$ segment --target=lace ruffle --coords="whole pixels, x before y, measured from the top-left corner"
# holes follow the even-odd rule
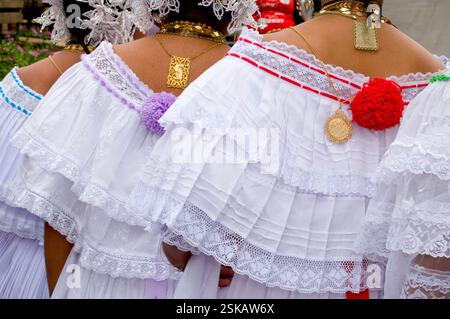
[[[180,275],[179,271],[174,268],[163,258],[153,258],[146,256],[132,255],[115,250],[106,248],[92,242],[84,236],[83,228],[78,220],[74,216],[72,212],[68,212],[48,199],[28,189],[18,182],[15,187],[17,191],[14,201],[17,205],[26,209],[30,212],[46,221],[50,226],[66,237],[69,242],[75,245],[75,249],[80,255],[80,259],[83,266],[96,272],[114,277],[147,279],[151,278],[155,280],[177,279]],[[85,206],[81,202],[79,205]]]
[[[82,58],[84,65],[98,82],[109,92],[110,92],[124,104],[133,109],[139,110],[141,106],[145,101],[153,92],[143,83],[136,76],[120,59],[113,51],[112,45],[106,42],[104,42],[98,49],[88,56],[83,56]]]
[[[407,254],[421,254],[436,257],[450,257],[450,226],[447,216],[441,215],[431,210],[427,211],[418,209],[404,208],[397,208],[392,215],[396,216],[392,218],[377,215],[371,210],[370,220],[366,220],[360,238],[356,244],[357,250],[371,257],[376,256],[389,257],[390,251],[401,251]]]
[[[125,222],[130,225],[137,226],[145,226],[146,224],[143,219],[131,213],[124,202],[113,195],[106,189],[95,184],[87,177],[82,176],[81,172],[81,168],[69,159],[53,151],[43,142],[34,137],[24,129],[21,134],[14,137],[13,142],[23,153],[37,161],[44,170],[51,172],[59,173],[74,183],[72,191],[79,196],[80,201],[103,209],[108,216],[120,222]],[[14,202],[18,207],[26,207],[20,202]],[[62,233],[67,237],[67,233],[61,228]],[[21,186],[13,188],[19,192]],[[60,230],[57,226],[52,225],[56,229]],[[32,213],[36,214],[33,210]]]
[[[22,238],[36,240],[43,244],[44,222],[36,216],[32,215],[27,211],[23,209],[12,207],[4,203],[0,203],[0,231],[7,233],[12,233]]]
[[[160,258],[152,258],[144,256],[127,256],[116,251],[99,248],[85,240],[80,244],[76,244],[81,248],[75,248],[80,254],[80,262],[82,266],[98,273],[105,274],[114,278],[133,278],[146,279],[151,278],[152,280],[161,281],[169,279],[180,279],[181,273],[173,267],[166,261]]]
[[[248,276],[254,280],[271,287],[279,287],[283,289],[305,293],[317,293],[326,292],[341,293],[349,291],[358,292],[362,289],[367,288],[366,277],[367,260],[343,260],[317,261],[273,254],[250,244],[237,234],[214,222],[203,212],[186,203],[181,214],[167,226],[171,229],[164,235],[164,241],[183,250],[199,251],[212,256],[220,263],[232,267],[236,273]]]
[[[407,299],[450,299],[450,272],[441,271],[424,268],[414,264],[409,270],[405,284],[400,298]]]
[[[443,180],[450,180],[450,158],[449,158],[441,152],[441,154],[434,154],[424,150],[428,147],[423,147],[419,140],[413,145],[401,145],[400,143],[396,143],[387,153],[380,166],[378,174],[379,176],[379,180],[388,181],[393,181],[398,174],[405,172],[409,172],[416,175],[423,174],[431,174],[436,176]]]
[[[323,70],[323,64],[317,57],[310,53],[293,45],[288,44],[284,42],[280,42],[275,40],[269,41],[263,41],[263,36],[256,31],[251,29],[245,29],[241,36],[255,41],[267,48],[276,50],[307,63],[309,65],[313,66],[319,70]],[[344,79],[360,87],[369,80],[369,77],[359,73],[336,66],[330,64],[326,64],[326,67],[329,73]],[[387,78],[389,79],[406,86],[416,83],[422,83],[427,84],[432,77],[440,72],[421,73],[412,73],[401,76],[391,76]],[[406,101],[410,101],[421,90],[416,88],[411,88],[409,93],[403,92]],[[449,57],[442,56],[437,57],[445,66],[449,61]],[[275,59],[274,58],[266,58],[265,62],[270,65],[269,61]],[[277,57],[281,64],[284,58]],[[309,81],[303,81],[301,82],[309,83]],[[255,49],[255,53],[259,50]],[[330,94],[334,94],[331,90]],[[261,51],[265,50],[263,47]],[[280,68],[273,68],[276,70]],[[289,75],[283,72],[281,73]]]

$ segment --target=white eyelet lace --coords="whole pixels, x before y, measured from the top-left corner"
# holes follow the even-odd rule
[[[450,299],[450,272],[439,271],[425,268],[417,265],[410,266],[410,268],[401,296],[404,299]]]

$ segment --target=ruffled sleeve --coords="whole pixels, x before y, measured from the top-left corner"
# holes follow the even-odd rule
[[[10,186],[18,172],[22,161],[22,157],[19,152],[10,141],[11,139],[23,125],[33,112],[42,98],[42,96],[23,84],[15,67],[0,83],[0,181],[0,231],[12,233],[23,238],[32,239],[43,240],[43,221],[25,210],[12,207],[13,204],[11,199],[15,194],[10,190]]]
[[[413,101],[408,108],[404,120],[397,137],[389,149],[380,166],[378,191],[369,207],[362,234],[358,241],[358,249],[367,255],[377,256],[386,259],[388,263],[386,278],[392,282],[386,282],[387,287],[392,287],[391,297],[420,298],[449,297],[450,275],[450,141],[448,137],[450,133],[450,79],[448,75],[435,77],[432,84]]]

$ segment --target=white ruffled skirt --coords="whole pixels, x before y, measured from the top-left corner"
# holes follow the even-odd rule
[[[45,299],[49,297],[45,267],[45,262],[43,248],[37,240],[25,239],[11,233],[0,232],[0,299]]]
[[[294,291],[285,290],[277,287],[269,287],[256,281],[251,279],[247,276],[236,274],[235,275],[230,286],[225,288],[219,288],[218,284],[220,269],[221,265],[212,257],[201,254],[192,256],[181,278],[174,291],[173,298],[178,299],[346,299],[346,293],[301,293]],[[382,291],[370,291],[369,296],[372,299],[377,299],[382,297]]]
[[[127,278],[115,277],[105,274],[98,273],[82,266],[80,260],[80,254],[74,251],[72,251],[68,258],[52,296],[53,299],[165,299],[173,295],[175,281],[171,280],[157,281],[149,279]]]

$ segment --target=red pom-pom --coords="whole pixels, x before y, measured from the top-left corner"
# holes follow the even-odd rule
[[[351,104],[352,117],[354,122],[363,127],[373,130],[382,130],[393,127],[399,124],[402,118],[405,104],[401,93],[402,89],[396,82],[383,79],[376,78],[365,84],[363,89],[357,94]]]

